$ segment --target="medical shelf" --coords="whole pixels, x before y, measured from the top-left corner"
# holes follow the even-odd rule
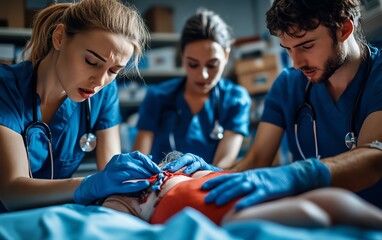
[[[22,37],[30,37],[32,32],[33,31],[29,28],[16,28],[0,27],[0,37],[13,37],[17,38]]]
[[[151,40],[149,45],[151,48],[156,47],[167,46],[170,44],[174,45],[178,44],[180,36],[176,33],[151,33]]]
[[[1,41],[6,38],[7,39],[18,40],[21,38],[25,40],[28,40],[32,33],[32,29],[30,28],[18,28],[0,27],[0,39]],[[179,34],[173,33],[151,33],[151,41],[149,44],[150,47],[166,46],[170,43],[177,44],[179,39]]]
[[[168,70],[151,70],[149,69],[145,70],[141,70],[141,72],[142,76],[149,77],[173,77],[178,76],[185,75],[185,73],[184,69],[180,67],[176,67],[176,68]]]
[[[151,41],[149,43],[139,67],[142,76],[145,84],[156,84],[164,81],[174,77],[184,76],[185,72],[180,65],[178,44],[179,44],[180,35],[176,33],[150,33],[151,37]]]
[[[24,46],[25,44],[29,39],[31,35],[32,31],[30,28],[12,28],[0,27],[0,43],[12,43],[16,45],[20,45]]]
[[[144,81],[145,81],[146,84],[155,84],[160,83],[171,78],[185,76],[186,73],[185,72],[183,68],[177,67],[177,68],[166,70],[151,70],[149,69],[140,71]]]

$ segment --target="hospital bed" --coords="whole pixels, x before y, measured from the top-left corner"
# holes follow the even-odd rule
[[[302,239],[329,239],[333,240],[340,239],[382,239],[382,231],[363,229],[347,226],[337,226],[329,228],[303,228],[289,227],[265,221],[256,221],[231,223],[220,227],[216,226],[199,212],[188,207],[170,219],[165,225],[151,225],[133,216],[106,208],[98,206],[85,206],[74,204],[65,204],[63,205],[0,214],[0,239],[107,239],[117,240],[122,239],[132,240],[172,239],[192,240],[217,239],[221,240],[252,239],[260,240],[265,239],[291,239],[295,240]]]

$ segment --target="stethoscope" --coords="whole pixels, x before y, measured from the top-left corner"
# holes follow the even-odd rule
[[[54,177],[53,153],[52,148],[52,136],[51,131],[48,125],[44,122],[37,119],[37,70],[41,61],[38,61],[35,66],[33,70],[32,78],[33,92],[33,121],[27,125],[23,135],[24,139],[24,143],[29,161],[29,173],[31,178],[33,178],[31,167],[29,152],[29,147],[32,137],[36,134],[42,133],[47,140],[51,167],[51,179],[55,178]],[[90,121],[91,111],[91,104],[90,99],[86,99],[85,103],[87,126],[86,133],[81,136],[79,143],[80,147],[82,151],[86,152],[90,152],[94,150],[96,146],[96,137],[91,131],[91,125]]]
[[[215,140],[219,140],[223,139],[224,135],[224,129],[220,123],[219,121],[220,111],[220,106],[219,108],[220,100],[220,96],[219,83],[217,83],[217,84],[213,89],[211,94],[213,94],[214,102],[214,125],[209,135],[210,139]],[[176,105],[170,105],[172,106],[167,106],[162,109],[162,113],[167,110],[170,110],[175,111],[176,115],[176,124],[179,122],[181,111]],[[169,133],[169,143],[172,150],[175,151],[176,149],[176,143],[174,135],[174,129],[172,129]],[[185,79],[181,81],[183,82],[174,90],[175,99],[180,91],[185,85],[186,79]]]
[[[349,149],[356,147],[357,143],[356,128],[355,124],[356,120],[356,117],[358,113],[360,100],[362,96],[371,71],[372,64],[371,57],[371,52],[370,47],[366,45],[368,51],[367,62],[367,66],[366,70],[363,75],[361,88],[360,88],[355,101],[352,111],[352,115],[350,125],[350,130],[345,136],[344,140],[347,147]],[[300,145],[298,137],[298,118],[302,110],[306,108],[312,122],[315,150],[315,154],[316,158],[319,158],[318,149],[318,143],[316,127],[316,115],[313,107],[310,101],[310,92],[313,85],[309,80],[306,86],[304,101],[296,110],[294,123],[295,141],[299,152],[303,158],[303,159],[307,159],[304,154]]]

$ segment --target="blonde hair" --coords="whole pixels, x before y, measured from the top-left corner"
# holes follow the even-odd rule
[[[124,5],[118,0],[82,0],[75,3],[56,3],[40,11],[36,17],[33,24],[33,29],[31,38],[23,52],[23,58],[28,55],[27,59],[31,61],[33,66],[37,61],[46,57],[52,47],[52,35],[54,30],[58,24],[64,24],[66,33],[69,37],[81,32],[97,29],[113,33],[124,35],[128,41],[132,43],[134,48],[133,62],[128,67],[133,66],[139,76],[138,63],[149,40],[150,35],[147,28],[137,10],[133,5]]]

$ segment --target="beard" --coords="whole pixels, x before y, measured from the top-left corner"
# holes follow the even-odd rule
[[[329,56],[328,60],[325,62],[322,75],[315,81],[313,82],[319,83],[323,83],[327,82],[329,78],[333,75],[335,71],[341,67],[347,60],[347,56],[344,52],[343,47],[338,41],[334,41],[334,43],[332,49],[333,55]],[[300,69],[302,70],[307,70],[314,69],[313,67],[305,66]]]
[[[324,82],[324,83],[333,75],[335,71],[341,67],[347,60],[347,57],[343,50],[343,46],[342,46],[338,41],[334,42],[333,47],[334,56],[331,57],[326,61],[323,73],[321,77],[319,78],[318,82]]]

